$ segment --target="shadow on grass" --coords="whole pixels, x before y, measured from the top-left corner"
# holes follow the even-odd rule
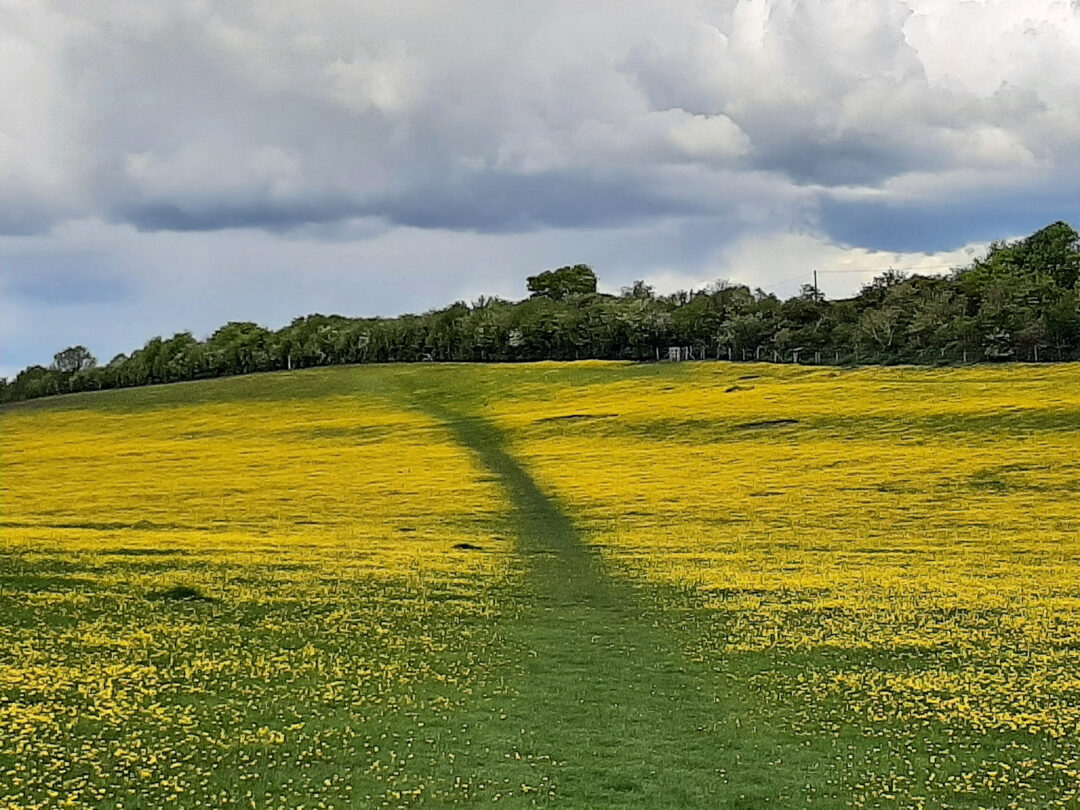
[[[642,608],[631,585],[608,576],[597,553],[584,542],[572,520],[508,450],[501,432],[487,420],[447,405],[447,396],[410,392],[413,404],[441,421],[505,489],[513,506],[508,518],[529,593],[523,595],[524,609],[506,625],[507,639],[521,654],[509,701],[480,708],[467,718],[472,744],[457,757],[458,766],[498,783],[550,785],[561,807],[735,807],[788,806],[806,801],[807,769],[815,766],[801,753],[799,742],[746,706],[747,695],[725,692],[713,668],[689,664],[661,618]],[[789,763],[783,768],[773,767],[778,759]]]
[[[184,585],[177,585],[164,590],[152,592],[147,595],[147,598],[152,601],[171,602],[206,602],[217,601],[212,597],[207,595],[199,589],[195,587]]]

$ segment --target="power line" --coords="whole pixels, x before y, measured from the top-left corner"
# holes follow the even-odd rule
[[[884,270],[909,271],[913,271],[939,269],[950,269],[957,266],[956,264],[940,264],[936,265],[925,265],[901,267],[894,266],[890,266],[883,269],[881,267],[861,269],[849,269],[821,270],[818,272],[832,274],[884,272]]]
[[[759,286],[763,289],[770,289],[778,287],[793,281],[796,281],[801,279],[805,279],[806,276],[805,271],[796,275],[779,281],[773,282],[767,285],[754,285]]]
[[[879,267],[862,269],[840,269],[830,270],[820,269],[812,272],[824,274],[862,274],[875,273],[879,274],[889,270],[908,272],[939,269],[953,269],[959,265],[953,264],[937,264],[935,265],[927,265],[899,267],[893,266],[883,268]],[[792,282],[806,279],[807,275],[805,271],[796,275],[764,285],[755,285],[758,289],[769,290],[776,290],[781,287]]]

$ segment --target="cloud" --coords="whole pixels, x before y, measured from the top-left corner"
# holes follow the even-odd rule
[[[720,251],[714,261],[725,278],[754,287],[759,286],[782,297],[794,296],[803,285],[813,283],[813,273],[817,269],[819,287],[826,296],[832,298],[850,297],[875,276],[893,268],[912,274],[942,275],[954,268],[967,266],[987,249],[986,243],[971,243],[949,250],[933,251],[873,250],[835,242],[820,232],[808,231],[780,231],[745,235]]]
[[[410,58],[406,43],[399,39],[385,45],[378,53],[360,52],[348,59],[338,58],[327,67],[325,72],[329,80],[328,96],[350,110],[361,112],[375,110],[388,115],[398,115],[409,110],[422,97],[421,72],[414,60]]]
[[[549,172],[528,175],[474,172],[467,180],[447,186],[436,184],[420,193],[411,190],[379,202],[367,211],[382,213],[395,223],[414,227],[489,232],[528,231],[543,227],[576,229],[623,225],[649,218],[702,212],[702,204],[674,194],[668,189],[650,184],[631,174],[613,177],[565,172]]]
[[[593,202],[616,191],[630,200],[622,221],[698,208],[700,200],[655,203],[653,189],[685,166],[776,174],[792,186],[880,188],[898,177],[962,169],[1055,167],[1080,160],[1076,13],[1066,1],[956,3],[939,0],[880,0],[676,2],[661,9],[625,3],[517,5],[477,2],[444,8],[421,3],[357,5],[341,2],[303,9],[280,0],[252,8],[242,4],[99,4],[75,14],[60,4],[17,4],[16,24],[2,39],[7,94],[17,105],[6,111],[0,147],[8,221],[25,233],[71,217],[103,217],[151,228],[283,227],[364,215],[473,230],[560,226],[572,217],[537,211],[537,199],[559,184]],[[715,194],[709,212],[724,216],[738,202]],[[616,204],[580,224],[620,222]],[[452,202],[454,211],[434,217],[431,200]],[[970,59],[960,42],[979,42],[980,59]],[[493,215],[491,197],[515,214]]]
[[[77,15],[64,14],[30,2],[8,4],[0,32],[0,95],[5,99],[0,118],[0,195],[4,200],[3,233],[8,234],[38,231],[91,205],[85,196],[89,168],[84,161],[85,145],[80,142],[80,125],[91,112],[86,98],[70,96],[62,62],[65,45],[80,33],[82,27]]]
[[[749,151],[750,141],[745,132],[727,116],[722,114],[710,115],[690,115],[678,110],[680,120],[673,122],[667,132],[669,138],[680,152],[690,157],[706,159],[717,158],[722,160],[742,155]]]
[[[261,199],[289,197],[298,186],[300,165],[296,157],[277,147],[269,145],[255,145],[238,154],[218,143],[188,143],[172,154],[164,157],[154,152],[132,153],[124,157],[124,175],[145,198],[169,200],[230,197],[248,192]]]
[[[54,352],[62,334],[103,334],[102,345],[130,348],[136,335],[214,326],[231,316],[281,323],[307,310],[336,305],[351,313],[421,309],[457,295],[519,291],[519,278],[545,267],[586,260],[609,272],[614,288],[635,278],[770,281],[813,247],[783,235],[803,234],[844,251],[936,253],[1032,230],[1056,219],[1080,220],[1075,191],[1080,181],[1080,17],[1070,0],[820,0],[672,0],[668,3],[507,3],[496,0],[373,2],[150,3],[128,0],[71,6],[58,0],[7,0],[0,38],[0,167],[5,295],[4,349],[29,359],[35,323]]]
[[[1063,220],[1080,224],[1080,201],[1074,191],[1080,184],[1080,167],[1059,170],[1019,171],[1015,169],[980,171],[961,169],[936,174],[922,173],[898,177],[879,190],[841,189],[823,199],[818,210],[818,226],[838,241],[873,246],[888,250],[940,250],[956,246],[959,234],[965,241],[987,241],[1028,234],[1054,221]]]

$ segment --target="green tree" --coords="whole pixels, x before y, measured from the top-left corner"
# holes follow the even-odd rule
[[[483,297],[470,305],[461,302],[420,315],[363,319],[317,315],[302,317],[275,333],[251,323],[228,323],[204,342],[182,332],[165,341],[157,336],[129,356],[119,355],[100,369],[84,346],[74,346],[56,355],[51,368],[30,367],[0,390],[0,399],[11,401],[54,394],[286,368],[358,362],[438,360],[653,359],[671,344],[704,347],[735,359],[769,358],[773,349],[789,358],[797,348],[803,361],[820,351],[825,358],[888,363],[958,361],[1080,359],[1080,240],[1072,226],[1057,221],[1024,239],[993,244],[987,254],[947,277],[907,276],[893,269],[880,275],[849,300],[827,300],[809,285],[789,300],[728,282],[658,296],[641,280],[614,296],[596,293],[596,274],[586,265],[565,266],[528,278],[530,297],[518,303]]]
[[[534,298],[543,296],[556,300],[560,300],[568,296],[595,293],[597,289],[597,279],[593,270],[586,264],[578,264],[544,272],[527,278],[527,288]]]
[[[619,294],[624,298],[651,299],[655,297],[655,290],[643,280],[635,280],[632,285],[622,287]]]
[[[1080,234],[1068,224],[1058,221],[1003,249],[1001,258],[1018,271],[1025,274],[1039,275],[1048,274],[1061,289],[1072,289],[1080,278]]]
[[[93,368],[97,365],[97,360],[83,345],[76,345],[55,354],[50,369],[66,373],[72,373]]]
[[[209,363],[218,370],[218,375],[231,374],[244,374],[262,370],[267,370],[272,367],[272,333],[252,322],[230,322],[216,331],[207,342],[207,354]]]
[[[1080,349],[1080,286],[1064,294],[1062,298],[1049,308],[1047,314],[1047,337],[1057,350],[1059,358],[1071,347],[1075,351]]]
[[[27,399],[57,394],[62,392],[63,375],[55,370],[51,370],[39,365],[34,365],[28,367],[19,373],[12,385],[12,398]]]

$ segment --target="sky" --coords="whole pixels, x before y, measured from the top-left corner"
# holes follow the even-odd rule
[[[593,0],[589,3],[529,0],[255,2],[142,0],[0,0],[0,375],[9,377],[75,343],[87,346],[101,361],[185,329],[202,339],[227,321],[250,320],[275,329],[309,313],[394,316],[492,295],[522,299],[527,276],[562,265],[588,263],[607,292],[642,278],[664,293],[727,279],[790,297],[818,271],[822,292],[845,297],[888,267],[934,274],[967,264],[994,240],[1020,237],[1059,219],[1080,225],[1080,0]]]

